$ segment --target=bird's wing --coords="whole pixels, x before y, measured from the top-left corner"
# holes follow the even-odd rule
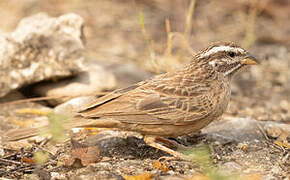
[[[212,101],[213,98],[207,95],[208,87],[199,83],[194,86],[194,82],[190,88],[184,88],[180,89],[180,80],[176,79],[167,79],[166,74],[161,78],[146,82],[142,82],[136,85],[123,90],[118,90],[98,100],[79,114],[81,116],[88,119],[109,118],[125,123],[146,124],[176,124],[180,125],[187,124],[205,117],[210,113],[214,103]],[[166,83],[166,87],[162,85]]]
[[[101,97],[94,100],[92,101],[94,102],[89,103],[86,107],[79,111],[79,113],[82,113],[87,112],[91,110],[109,102],[127,93],[128,92],[137,88],[143,84],[146,83],[142,81],[142,82],[133,85],[126,88],[120,89],[118,89],[106,95]]]

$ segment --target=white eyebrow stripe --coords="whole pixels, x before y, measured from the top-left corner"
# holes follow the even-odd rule
[[[200,56],[202,58],[206,57],[218,52],[231,51],[233,51],[237,53],[239,52],[242,53],[245,51],[242,49],[237,47],[223,46],[217,46],[219,47],[215,47],[211,49],[205,53]]]

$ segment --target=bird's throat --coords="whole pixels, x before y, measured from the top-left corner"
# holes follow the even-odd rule
[[[228,70],[224,72],[224,76],[227,77],[233,77],[233,75],[234,75],[242,69],[244,65],[240,64],[241,63],[237,63],[235,64],[234,64],[230,66],[228,66],[230,67],[226,69]]]

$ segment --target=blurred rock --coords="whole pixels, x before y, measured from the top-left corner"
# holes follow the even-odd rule
[[[259,131],[257,123],[261,123],[258,121],[246,118],[230,118],[225,121],[226,120],[217,121],[212,123],[208,126],[206,128],[202,129],[202,132],[205,133],[211,138],[217,141],[221,144],[226,144],[230,142],[236,143],[248,141],[260,140],[264,138],[263,134]]]
[[[224,117],[224,119],[213,123],[201,131],[206,134],[207,138],[206,139],[214,150],[215,157],[214,158],[219,167],[221,168],[223,173],[233,173],[238,172],[242,174],[256,173],[259,172],[261,176],[268,174],[264,172],[270,172],[281,179],[287,174],[285,168],[290,165],[282,160],[288,158],[283,147],[279,148],[274,148],[275,141],[270,137],[278,137],[284,132],[289,131],[289,125],[270,121],[263,121],[263,122],[248,118],[244,118]],[[273,136],[267,136],[271,132],[272,132]],[[287,141],[284,146],[287,147]]]
[[[102,91],[109,90],[117,88],[124,88],[141,81],[150,78],[152,74],[141,69],[137,66],[129,63],[119,64],[116,63],[112,64],[95,63],[90,60],[88,67],[88,71],[78,74],[75,78],[64,80],[55,83],[41,83],[35,87],[35,93],[44,96],[64,96],[68,95],[73,96],[81,96],[83,97],[78,97],[61,104],[55,108],[55,112],[62,113],[70,113],[75,112],[82,109],[85,105],[97,97],[92,95]],[[52,100],[55,102],[50,101],[51,104],[58,104],[64,102],[69,98],[65,98],[61,99]]]
[[[59,98],[49,102],[52,104],[58,104],[64,102],[72,97],[94,95],[98,92],[114,89],[116,86],[116,81],[114,75],[95,63],[91,62],[88,64],[88,68],[86,72],[83,72],[72,78],[59,81],[60,82],[46,83],[41,83],[37,85],[34,89],[35,93],[44,96],[51,96],[55,97],[66,96],[71,96],[67,98]]]
[[[269,121],[263,121],[263,122],[247,118],[227,118],[227,120],[223,120],[214,122],[207,127],[202,130],[202,132],[207,134],[207,136],[217,141],[221,144],[225,144],[231,142],[231,143],[252,142],[264,141],[265,138],[264,129],[266,134],[271,137],[276,138],[283,140],[286,140],[290,133],[290,125],[286,124]]]
[[[41,13],[22,20],[17,27],[14,32],[0,36],[0,97],[4,96],[13,89],[17,89],[25,85],[37,82],[54,77],[66,77],[84,70],[83,62],[84,60],[82,53],[84,49],[83,23],[83,19],[79,16],[75,14],[68,14],[55,18],[50,17],[45,14]]]
[[[115,63],[113,64],[103,65],[106,70],[114,74],[117,80],[117,88],[124,88],[141,81],[148,79],[153,76],[153,73],[146,71],[138,66],[131,63],[126,63],[118,64],[120,63]]]
[[[7,94],[4,96],[0,98],[0,103],[4,103],[10,101],[14,101],[22,99],[24,99],[24,96],[19,92],[15,90],[10,91],[8,94]]]
[[[277,138],[279,140],[283,141],[287,141],[287,138],[290,137],[290,126],[289,124],[285,124],[273,122],[267,122],[264,127],[265,131],[266,131],[267,135],[273,138]]]
[[[241,171],[242,167],[238,164],[236,162],[230,161],[231,162],[227,162],[223,164],[223,167],[221,171],[226,174],[229,174],[239,172]]]
[[[67,101],[67,102],[64,103],[59,105],[54,108],[54,112],[60,114],[66,114],[66,115],[70,114],[74,114],[74,113],[79,111],[86,107],[86,105],[87,105],[95,99],[98,97],[94,96],[83,96],[81,97],[77,97]]]

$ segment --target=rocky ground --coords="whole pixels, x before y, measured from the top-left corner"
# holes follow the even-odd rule
[[[54,58],[57,69],[62,68],[57,47],[66,47],[66,43],[55,43],[60,37],[78,44],[70,47],[76,55],[72,56],[73,62],[84,55],[88,65],[77,64],[77,68],[64,65],[65,75],[53,74],[53,70],[46,73],[44,66],[42,74],[50,76],[37,81],[32,75],[31,80],[26,80],[17,84],[26,85],[20,88],[11,85],[11,79],[1,77],[2,84],[15,90],[5,90],[6,97],[0,97],[0,177],[13,179],[168,179],[289,179],[290,105],[290,27],[289,23],[290,13],[290,4],[287,0],[251,1],[237,0],[234,4],[231,0],[219,1],[196,1],[191,22],[186,24],[185,15],[189,15],[188,9],[191,5],[189,1],[174,1],[156,0],[131,2],[114,0],[106,1],[60,1],[31,1],[16,3],[0,4],[0,11],[6,16],[1,16],[2,26],[3,37],[15,38],[15,26],[22,18],[41,11],[57,17],[68,12],[74,12],[84,19],[84,32],[79,26],[64,25],[64,32],[68,34],[54,34],[46,46],[40,46],[41,41],[36,41],[40,36],[31,35],[24,43],[34,47],[55,53]],[[219,121],[214,122],[200,132],[175,139],[179,143],[185,145],[187,149],[177,149],[191,157],[192,161],[185,161],[167,158],[169,155],[146,145],[139,134],[128,132],[121,132],[108,129],[87,130],[73,133],[62,142],[54,143],[46,137],[40,137],[8,143],[2,135],[10,129],[22,128],[31,126],[38,127],[45,123],[60,120],[62,116],[53,116],[48,112],[76,109],[74,102],[85,102],[90,99],[78,99],[65,106],[59,105],[71,98],[82,95],[94,95],[101,96],[111,90],[129,85],[150,77],[154,74],[172,70],[185,64],[189,61],[192,54],[209,43],[216,41],[234,41],[241,44],[261,60],[261,64],[242,73],[235,78],[232,87],[232,99],[227,112]],[[31,99],[39,96],[47,98],[44,100],[32,101]],[[166,17],[170,20],[170,29],[167,22],[167,33],[165,26]],[[77,72],[79,67],[86,68],[87,72]],[[50,53],[40,53],[39,57],[46,57]],[[77,48],[84,50],[83,54],[76,53]],[[67,31],[68,27],[75,28],[77,31]],[[74,93],[71,89],[81,91],[79,95]],[[174,37],[168,41],[166,33]],[[15,43],[24,44],[17,37]],[[40,58],[32,58],[41,64]],[[145,29],[140,26],[144,20]],[[2,59],[1,70],[5,67]],[[22,46],[14,46],[23,50]],[[84,48],[81,43],[87,43]]]

